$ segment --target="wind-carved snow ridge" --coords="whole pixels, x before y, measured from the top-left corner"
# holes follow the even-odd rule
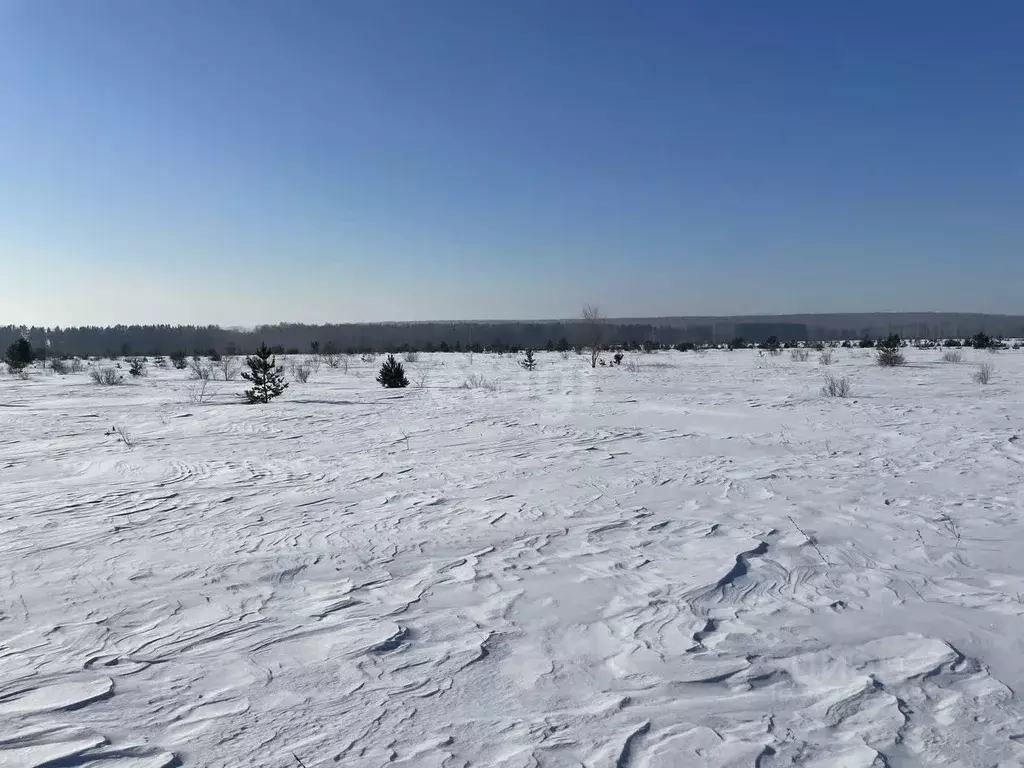
[[[583,358],[541,354],[533,374],[499,356],[425,355],[407,368],[429,371],[429,388],[384,393],[373,381],[376,364],[352,361],[348,373],[326,368],[266,408],[234,405],[237,382],[210,382],[208,403],[190,404],[183,372],[153,370],[151,378],[116,388],[92,387],[84,375],[5,381],[2,393],[0,459],[0,767],[17,766],[388,766],[542,768],[1001,766],[1024,765],[1024,660],[1018,643],[1024,635],[1024,440],[1024,354],[999,354],[994,382],[982,391],[960,366],[938,363],[938,353],[908,351],[909,367],[882,371],[861,351],[839,350],[832,372],[854,378],[854,399],[824,400],[818,366],[783,359],[767,368],[750,352],[646,355],[638,371],[591,369]],[[456,388],[473,372],[499,384],[496,391]],[[134,448],[103,438],[113,422],[131,430]]]

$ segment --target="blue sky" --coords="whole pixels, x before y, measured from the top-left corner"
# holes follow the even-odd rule
[[[194,322],[246,325],[264,322],[567,317],[589,301],[613,316],[908,310],[1024,312],[1024,2],[921,0],[842,2],[523,0],[294,0],[0,0],[0,279],[5,285],[0,322],[52,324]]]

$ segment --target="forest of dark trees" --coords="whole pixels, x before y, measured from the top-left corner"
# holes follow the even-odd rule
[[[281,352],[308,352],[314,343],[322,350],[352,353],[402,351],[499,351],[525,349],[564,349],[587,344],[591,328],[581,320],[507,322],[440,322],[314,325],[285,323],[246,329],[232,329],[215,326],[123,325],[108,327],[29,327],[9,326],[0,328],[0,344],[3,348],[20,337],[28,339],[33,348],[54,356],[166,355],[176,351],[195,353],[248,354],[263,342]],[[934,313],[902,314],[797,315],[773,317],[612,319],[601,322],[601,337],[604,344],[630,346],[652,343],[664,347],[681,343],[724,344],[738,337],[757,344],[772,336],[783,342],[875,338],[894,332],[906,338],[964,338],[982,330],[995,337],[1024,337],[1024,316]]]

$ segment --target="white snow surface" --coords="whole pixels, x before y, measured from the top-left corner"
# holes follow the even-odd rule
[[[4,376],[0,391],[0,766],[465,766],[617,768],[827,766],[1019,766],[1024,758],[1024,561],[1024,352],[965,352],[964,364],[940,363],[941,352],[909,350],[906,368],[880,369],[867,351],[842,349],[829,368],[749,351],[634,355],[640,369],[590,367],[585,357],[540,353],[536,372],[522,371],[514,356],[435,354],[405,365],[412,381],[427,373],[426,387],[384,391],[373,381],[379,362],[352,361],[347,372],[325,367],[266,407],[238,404],[243,381],[211,382],[207,403],[189,402],[187,371],[150,369],[150,377],[109,388],[35,369],[26,381]],[[824,372],[851,376],[854,397],[830,400],[819,393]],[[981,361],[995,365],[993,383],[981,387],[969,375]],[[458,388],[471,374],[483,375],[497,390]],[[114,425],[128,431],[133,447],[106,433]]]

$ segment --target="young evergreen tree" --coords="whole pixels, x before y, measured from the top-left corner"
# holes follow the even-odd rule
[[[20,338],[9,346],[6,351],[5,360],[11,371],[16,373],[21,371],[33,362],[34,358],[34,354],[30,344],[26,339]]]
[[[403,366],[394,356],[390,353],[382,365],[379,375],[375,378],[384,388],[402,388],[407,387],[409,382],[405,375]]]
[[[886,339],[878,341],[876,345],[876,352],[878,365],[885,367],[892,367],[904,365],[905,359],[901,349],[901,340],[898,334],[892,333]]]
[[[537,362],[534,356],[534,353],[532,349],[526,349],[524,358],[518,362],[525,370],[532,371],[536,368]]]
[[[248,404],[267,404],[272,399],[282,394],[288,385],[284,380],[284,368],[276,365],[276,361],[271,350],[262,342],[260,347],[255,354],[247,357],[246,362],[250,370],[242,373],[242,378],[254,385],[243,393]]]

